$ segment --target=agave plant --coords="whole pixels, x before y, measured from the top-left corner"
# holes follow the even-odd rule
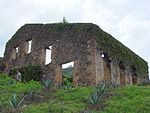
[[[32,99],[30,100],[34,100],[36,96],[36,91],[33,89],[29,89],[29,91],[28,96]]]
[[[90,104],[91,103],[93,105],[97,105],[102,99],[106,93],[108,93],[112,86],[112,83],[110,82],[105,81],[107,82],[103,82],[99,83],[96,87],[96,90],[93,92],[91,94],[88,98]]]
[[[53,80],[49,79],[48,79],[44,81],[43,80],[43,84],[45,88],[49,90],[51,87],[52,89],[53,84]]]
[[[13,97],[9,100],[9,102],[11,106],[14,110],[18,110],[25,97],[26,96],[23,96],[20,98],[16,96],[16,92],[14,95],[13,93]]]
[[[100,97],[97,91],[93,92],[91,94],[88,98],[89,102],[93,105],[97,105],[99,103],[100,99]]]
[[[98,91],[100,95],[102,95],[109,91],[110,90],[112,86],[112,82],[104,81],[106,82],[99,83],[96,87],[97,92]]]

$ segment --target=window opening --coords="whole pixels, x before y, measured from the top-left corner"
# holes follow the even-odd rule
[[[28,42],[28,53],[32,52],[31,51],[32,44],[32,40],[31,40],[29,41]]]
[[[46,48],[46,56],[45,65],[49,64],[52,60],[51,58],[52,46],[48,46],[50,47]]]
[[[18,51],[18,47],[15,48],[15,52],[17,55]]]

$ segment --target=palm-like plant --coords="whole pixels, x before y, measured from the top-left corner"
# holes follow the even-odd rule
[[[91,94],[88,98],[90,104],[91,103],[93,105],[97,105],[102,99],[106,94],[107,93],[109,92],[112,87],[112,82],[109,82],[105,81],[107,82],[103,82],[99,83],[96,87],[96,90],[93,92]]]
[[[16,93],[12,95],[14,96],[11,98],[10,98],[9,102],[11,106],[14,110],[18,110],[25,97],[26,96],[22,96],[21,98],[18,98],[16,95]]]
[[[98,91],[100,96],[101,96],[107,92],[109,91],[112,86],[112,84],[113,83],[109,82],[105,81],[107,82],[103,82],[99,84],[96,86],[96,90]]]
[[[51,87],[52,89],[53,84],[53,80],[49,79],[48,79],[44,81],[43,80],[43,84],[45,88],[49,90]]]
[[[88,99],[89,100],[89,104],[90,103],[93,105],[97,105],[99,103],[100,97],[97,91],[93,92],[92,92]]]

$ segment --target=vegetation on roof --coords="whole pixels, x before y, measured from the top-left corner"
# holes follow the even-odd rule
[[[66,22],[65,17],[63,21],[64,21],[65,22],[60,23],[46,24],[27,24],[20,28],[14,36],[9,41],[7,44],[7,46],[17,38],[17,36],[23,34],[21,33],[28,32],[32,29],[33,31],[35,30],[40,33],[50,33],[54,35],[56,37],[60,35],[65,31],[68,30],[68,31],[72,29],[73,33],[80,34],[84,33],[83,34],[91,38],[95,36],[96,39],[98,43],[99,49],[103,50],[106,53],[119,65],[119,62],[124,62],[122,63],[126,66],[125,67],[129,68],[132,66],[134,66],[136,70],[137,75],[139,75],[143,76],[143,74],[146,75],[148,74],[147,69],[148,71],[148,63],[125,46],[120,42],[114,38],[114,37],[109,34],[105,32],[96,25],[95,25],[91,23],[71,23]]]
[[[148,63],[136,54],[130,50],[130,49],[125,46],[120,42],[113,37],[109,34],[103,31],[98,30],[97,32],[97,36],[96,39],[98,43],[98,47],[102,50],[103,50],[103,52],[108,54],[109,57],[113,59],[113,61],[117,61],[116,62],[119,66],[119,62],[123,62],[123,64],[124,64],[126,68],[130,68],[130,70],[132,66],[134,66],[136,70],[136,73],[141,76],[143,76],[142,74],[148,75],[146,74],[148,74],[147,69],[148,71]]]

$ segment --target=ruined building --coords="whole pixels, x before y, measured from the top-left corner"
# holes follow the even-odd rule
[[[101,29],[96,25],[89,23],[72,23],[67,24],[63,23],[59,23],[57,24],[27,24],[21,27],[12,37],[7,43],[3,59],[0,60],[1,66],[5,64],[3,71],[7,72],[15,67],[20,67],[29,64],[29,63],[41,65],[43,67],[45,75],[47,75],[51,78],[53,78],[56,84],[60,84],[62,81],[62,65],[70,62],[74,62],[73,71],[73,85],[95,85],[101,81],[107,80],[108,81],[112,81],[117,83],[121,85],[132,84],[136,84],[148,80],[148,66],[147,62],[140,57],[134,53],[128,48],[114,38],[112,36]],[[46,53],[49,49],[51,53],[50,60],[49,64],[45,64],[46,62]],[[31,45],[31,48],[28,46]]]

